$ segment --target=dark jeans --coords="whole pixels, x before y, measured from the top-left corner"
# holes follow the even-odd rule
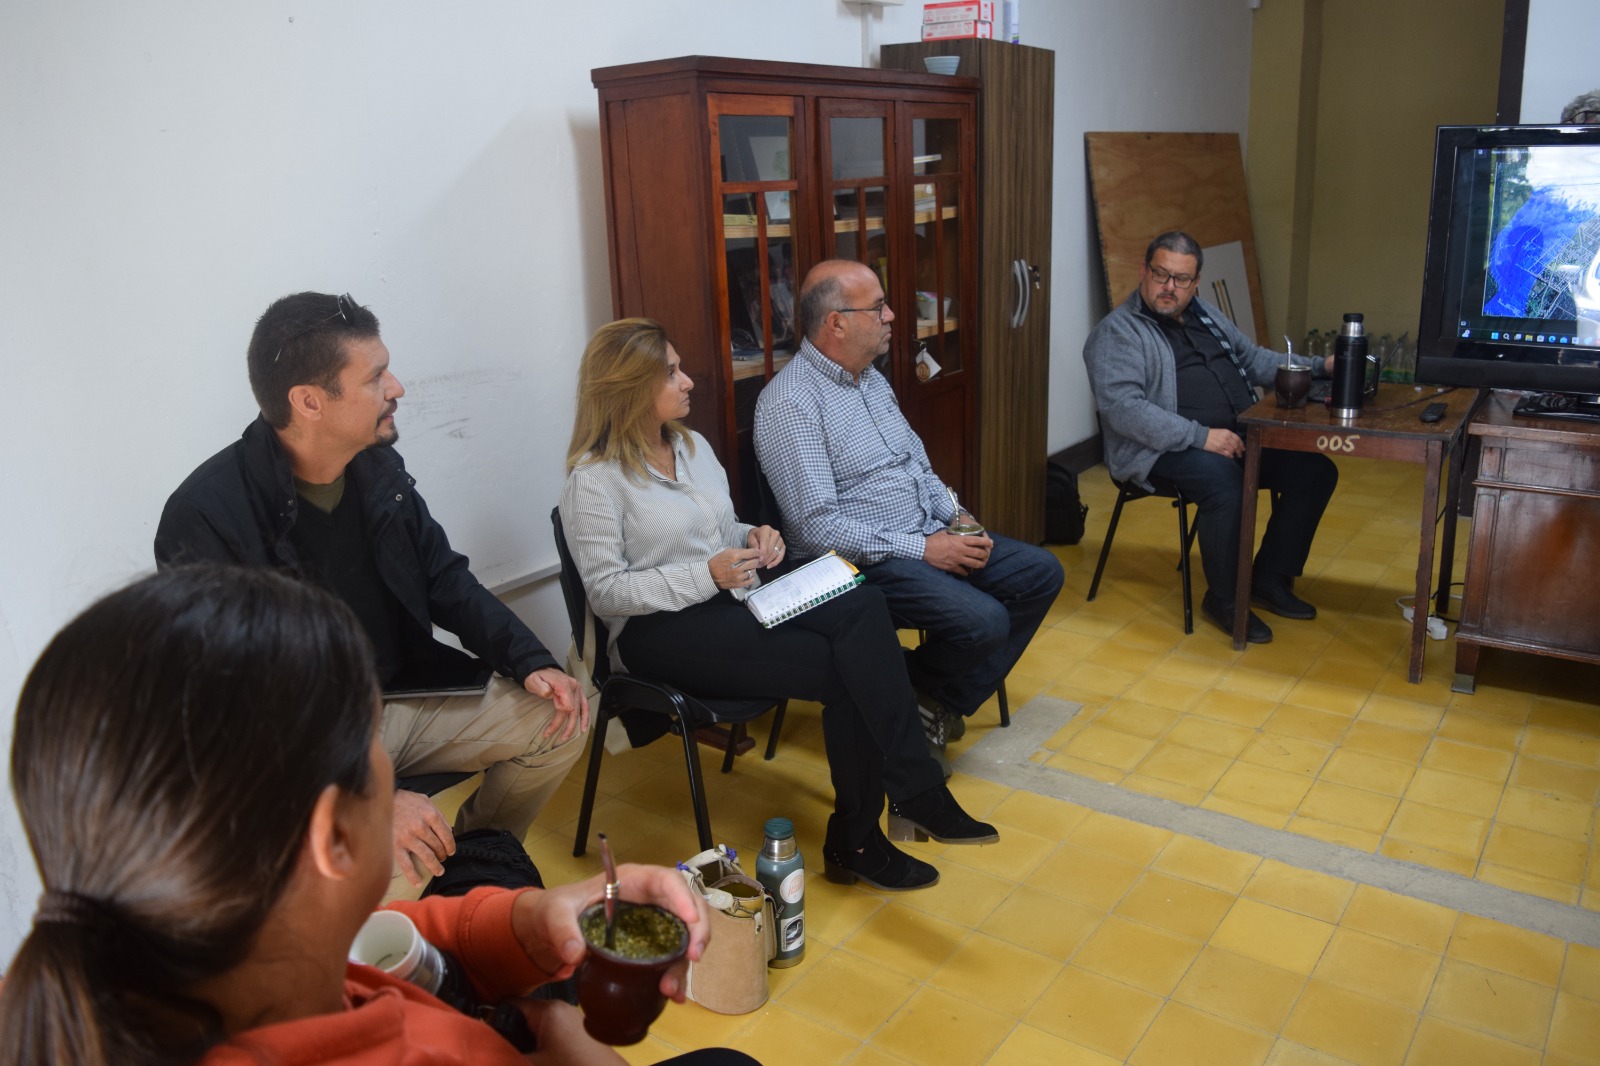
[[[929,639],[907,657],[912,681],[917,689],[938,700],[948,712],[969,716],[995,691],[1026,648],[1063,584],[1064,576],[1060,563],[1047,550],[993,534],[994,547],[987,565],[964,578],[938,569],[920,560],[892,559],[864,568],[868,583],[882,590],[895,617],[901,624],[926,630]]]
[[[1236,584],[1242,499],[1243,461],[1195,448],[1160,455],[1150,473],[1176,483],[1189,501],[1197,504],[1197,536],[1203,569],[1212,597],[1222,607],[1231,609]],[[1338,471],[1333,461],[1323,454],[1264,448],[1261,454],[1260,487],[1278,493],[1253,566],[1257,572],[1293,577],[1302,574],[1318,525],[1337,483]]]
[[[881,592],[864,584],[771,629],[764,629],[745,607],[724,591],[709,601],[675,612],[663,612],[629,619],[616,641],[626,668],[706,697],[789,697],[822,702],[824,739],[835,796],[835,811],[829,822],[825,846],[841,850],[862,848],[876,828],[886,794],[898,803],[943,784],[942,771],[926,750],[915,701],[895,631]]]

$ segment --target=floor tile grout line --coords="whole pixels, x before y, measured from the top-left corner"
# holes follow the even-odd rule
[[[1013,713],[1011,727],[991,730],[953,763],[960,772],[989,781],[1072,802],[1097,811],[1204,840],[1215,845],[1279,861],[1592,947],[1600,947],[1600,914],[1452,873],[1263,826],[1229,815],[1131,791],[1032,762],[1032,755],[1080,709],[1078,705],[1040,694]]]

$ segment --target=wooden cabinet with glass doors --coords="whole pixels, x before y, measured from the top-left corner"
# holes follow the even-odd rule
[[[696,387],[688,422],[707,437],[725,465],[742,518],[756,513],[756,469],[751,434],[755,401],[762,388],[799,350],[795,308],[800,281],[810,266],[827,257],[862,261],[879,275],[893,318],[890,350],[878,361],[938,473],[975,509],[977,459],[976,279],[971,275],[976,253],[973,106],[975,83],[969,79],[915,73],[694,57],[593,70],[599,94],[614,315],[651,317],[662,321]]]

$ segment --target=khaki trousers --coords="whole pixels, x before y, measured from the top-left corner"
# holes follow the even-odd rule
[[[440,697],[387,701],[384,706],[381,730],[382,743],[392,759],[397,777],[455,771],[484,771],[483,783],[461,806],[453,828],[457,834],[476,828],[503,828],[523,840],[533,821],[583,752],[588,732],[580,730],[561,744],[543,734],[554,716],[553,704],[505,678],[493,676],[484,695]]]

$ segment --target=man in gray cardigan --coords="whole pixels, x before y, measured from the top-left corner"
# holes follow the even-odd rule
[[[1244,446],[1236,419],[1256,400],[1254,385],[1270,385],[1284,356],[1251,342],[1215,309],[1195,297],[1204,254],[1191,236],[1175,231],[1160,235],[1148,246],[1137,289],[1093,329],[1085,345],[1084,356],[1100,416],[1106,463],[1113,477],[1151,489],[1151,478],[1176,484],[1197,508],[1197,538],[1208,589],[1201,603],[1203,616],[1227,632],[1233,631],[1242,495]],[[1313,619],[1316,609],[1293,593],[1293,579],[1302,573],[1316,529],[1337,482],[1337,466],[1322,454],[1263,449],[1259,485],[1276,493],[1268,525],[1254,562],[1251,601],[1287,619]],[[1272,631],[1251,611],[1246,632],[1252,643],[1270,642]]]

